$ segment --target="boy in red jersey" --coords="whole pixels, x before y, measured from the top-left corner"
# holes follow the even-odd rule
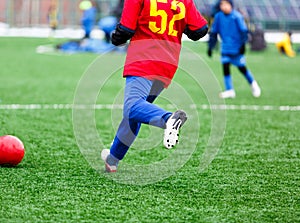
[[[164,129],[164,146],[168,149],[173,148],[178,142],[179,130],[187,119],[185,112],[180,110],[172,113],[152,104],[161,91],[169,85],[177,69],[181,47],[181,42],[182,34],[185,33],[191,40],[196,41],[203,37],[207,34],[208,30],[207,22],[197,10],[194,4],[193,0],[125,0],[122,14],[120,22],[112,35],[112,43],[117,46],[124,44],[131,39],[128,49],[123,75],[126,79],[124,98],[123,119],[120,124],[110,150],[104,149],[100,155],[105,162],[107,172],[115,172],[119,161],[123,159],[129,148],[135,139],[142,123],[152,125]]]

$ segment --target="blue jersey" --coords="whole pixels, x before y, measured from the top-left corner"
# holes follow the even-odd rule
[[[243,17],[240,13],[235,10],[231,10],[233,11],[230,14],[226,15],[221,11],[216,14],[211,29],[211,33],[216,35],[219,34],[221,38],[222,42],[222,54],[229,55],[235,55],[239,54],[239,50],[241,46],[247,42],[247,40],[248,30],[245,22]]]
[[[81,21],[83,26],[86,31],[90,31],[92,30],[95,23],[97,12],[96,8],[94,7],[90,7],[92,8],[83,11],[83,15]]]

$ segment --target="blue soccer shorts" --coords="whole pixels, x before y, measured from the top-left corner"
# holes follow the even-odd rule
[[[246,59],[244,55],[233,55],[235,56],[229,55],[222,55],[221,58],[221,62],[222,64],[229,63],[234,65],[238,67],[241,67],[246,66]]]

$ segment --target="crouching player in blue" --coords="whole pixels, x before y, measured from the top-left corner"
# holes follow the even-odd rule
[[[208,56],[211,57],[212,55],[212,51],[215,46],[217,42],[217,35],[219,34],[221,38],[222,42],[221,55],[221,62],[223,66],[223,70],[225,87],[225,91],[220,93],[220,98],[235,98],[236,94],[233,86],[231,74],[230,69],[230,64],[235,65],[244,76],[250,85],[251,87],[253,97],[259,97],[261,94],[261,90],[257,82],[254,78],[250,71],[246,68],[246,62],[244,54],[245,52],[245,45],[247,41],[248,37],[248,30],[244,20],[241,14],[237,11],[233,9],[233,0],[220,0],[220,11],[215,16],[210,32],[208,44]]]
[[[104,160],[107,172],[116,172],[119,161],[123,159],[138,134],[141,124],[147,124],[164,129],[164,137],[163,144],[168,149],[173,148],[178,142],[179,130],[187,119],[185,111],[180,110],[172,112],[159,107],[153,103],[162,90],[170,84],[177,69],[181,47],[181,39],[184,32],[191,39],[196,41],[203,37],[207,34],[208,30],[207,22],[197,10],[194,4],[193,0],[166,0],[162,1],[154,0],[125,0],[120,23],[116,27],[116,29],[112,35],[112,43],[117,46],[124,44],[130,39],[123,74],[126,79],[124,98],[123,118],[120,124],[113,142],[110,149],[104,149],[101,154],[102,159]]]

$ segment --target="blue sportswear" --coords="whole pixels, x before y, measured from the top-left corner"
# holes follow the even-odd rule
[[[227,15],[221,11],[216,14],[211,29],[210,34],[209,45],[209,49],[213,49],[217,42],[217,35],[219,34],[221,38],[222,42],[222,47],[221,49],[222,55],[239,55],[241,46],[247,42],[248,38],[248,29],[244,20],[243,16],[237,11],[233,9],[231,13]]]
[[[110,149],[110,154],[114,156],[117,160],[122,160],[129,148],[136,138],[140,129],[142,123],[147,124],[161,128],[165,129],[165,125],[168,119],[172,114],[172,113],[165,110],[152,103],[157,98],[164,88],[162,82],[158,81],[152,81],[142,77],[131,76],[127,76],[124,95],[124,99],[123,118],[120,124],[113,142]]]

